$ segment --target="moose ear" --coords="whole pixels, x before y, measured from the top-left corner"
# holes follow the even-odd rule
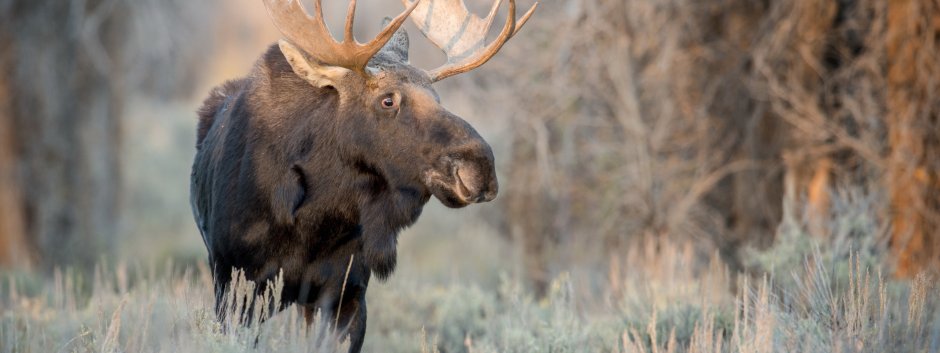
[[[312,85],[319,88],[328,87],[332,87],[336,88],[341,80],[350,70],[342,67],[321,65],[315,63],[311,63],[304,54],[293,45],[285,40],[280,40],[278,43],[280,50],[292,68],[295,74],[309,82]]]
[[[401,26],[394,34],[391,38],[380,51],[382,53],[387,54],[396,61],[403,63],[407,63],[409,59],[409,38],[405,29]],[[393,20],[391,18],[385,17],[382,24],[383,29]]]

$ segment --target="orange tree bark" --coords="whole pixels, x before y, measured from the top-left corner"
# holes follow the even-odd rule
[[[911,0],[889,1],[888,10],[887,49],[887,112],[886,123],[889,133],[890,152],[886,182],[890,193],[892,230],[891,245],[897,261],[896,275],[906,277],[939,264],[940,248],[938,213],[940,209],[940,151],[938,113],[940,101],[936,91],[940,88],[940,64],[937,60],[937,37],[940,26],[940,8],[934,3]]]
[[[13,113],[11,100],[10,73],[5,69],[10,67],[11,54],[10,37],[7,33],[0,33],[0,267],[29,268],[31,264],[30,255],[26,246],[23,212],[20,193],[17,180],[17,169],[13,121]]]

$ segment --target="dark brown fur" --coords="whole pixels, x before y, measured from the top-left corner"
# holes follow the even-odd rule
[[[309,310],[322,309],[329,316],[338,307],[347,265],[354,258],[343,298],[340,327],[351,335],[353,352],[359,352],[364,337],[366,312],[365,293],[372,272],[384,279],[395,269],[397,233],[417,220],[425,203],[433,195],[452,208],[493,199],[497,189],[491,149],[470,125],[441,107],[425,73],[399,61],[408,57],[391,47],[373,58],[374,76],[352,76],[336,87],[316,88],[295,74],[276,45],[270,48],[247,78],[229,82],[212,90],[199,113],[197,152],[192,173],[191,199],[194,215],[206,245],[214,275],[218,306],[231,278],[233,267],[245,270],[247,278],[262,286],[283,270],[283,303],[298,303]],[[392,93],[401,97],[401,105],[394,111],[383,109],[377,102]]]

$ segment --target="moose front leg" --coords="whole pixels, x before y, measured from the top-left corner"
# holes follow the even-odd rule
[[[349,353],[359,353],[363,345],[366,329],[367,312],[366,307],[366,300],[364,295],[344,301],[341,307],[337,326],[341,335],[348,335],[350,342]]]
[[[344,299],[339,307],[310,305],[305,305],[301,307],[305,320],[308,325],[314,325],[318,309],[321,313],[320,322],[320,326],[314,329],[326,329],[327,325],[331,327],[337,341],[340,342],[348,338],[350,343],[349,350],[350,353],[359,353],[363,345],[366,330],[367,312],[365,295],[361,294]],[[339,310],[339,315],[336,315],[337,310]]]

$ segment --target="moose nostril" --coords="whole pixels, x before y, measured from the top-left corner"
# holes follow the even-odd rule
[[[482,189],[486,202],[491,201],[495,199],[498,193],[498,182],[495,176],[493,176],[488,185],[483,191]]]
[[[487,202],[494,200],[497,194],[497,190],[490,188],[484,188],[473,200],[474,203],[478,203]]]
[[[483,195],[484,201],[491,201],[495,199],[497,194],[498,193],[494,190],[493,190],[489,192],[488,192]]]

